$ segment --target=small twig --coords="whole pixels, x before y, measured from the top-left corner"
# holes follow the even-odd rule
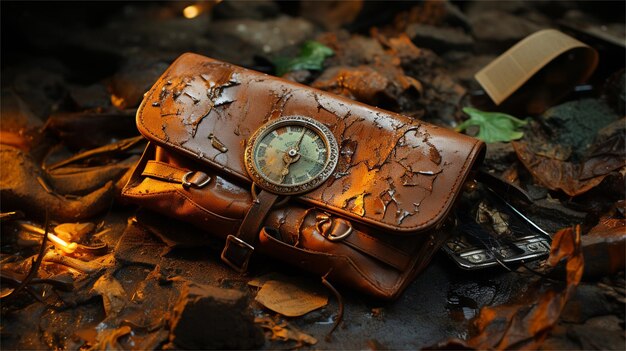
[[[44,229],[44,233],[42,241],[37,259],[33,261],[31,268],[27,276],[24,278],[19,286],[4,298],[9,298],[16,295],[28,285],[30,281],[34,278],[37,273],[43,259],[48,237],[49,221],[49,215],[47,210],[46,212]]]
[[[73,283],[49,278],[42,278],[44,279],[36,278],[32,278],[29,283],[31,285],[40,285],[44,284],[46,285],[50,285],[55,288],[65,291],[71,291],[73,288]],[[8,285],[19,286],[23,281],[22,277],[9,271],[2,271],[0,274],[0,282]]]
[[[2,222],[15,220],[20,219],[24,217],[24,213],[20,211],[13,211],[9,212],[6,212],[0,213],[0,223]]]
[[[343,299],[341,295],[331,284],[326,278],[332,272],[332,268],[331,270],[321,277],[323,285],[327,287],[335,296],[338,302],[339,307],[338,308],[338,313],[334,323],[331,329],[328,333],[325,338],[327,342],[329,342],[332,334],[343,320],[344,308],[344,304]]]
[[[103,265],[99,264],[95,262],[88,262],[84,261],[74,258],[62,255],[53,251],[49,251],[45,256],[45,262],[52,262],[56,263],[73,268],[81,272],[91,274],[89,273],[94,273],[103,268]]]
[[[66,159],[44,167],[45,170],[51,171],[75,162],[80,161],[97,156],[106,156],[121,152],[125,152],[133,147],[144,139],[142,136],[138,136],[121,140],[115,143],[106,145],[82,152]]]

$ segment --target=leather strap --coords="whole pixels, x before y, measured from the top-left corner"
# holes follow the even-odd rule
[[[408,254],[381,241],[360,232],[347,236],[343,241],[344,243],[368,255],[372,256],[401,271],[405,271],[411,263],[411,256]]]
[[[170,164],[151,160],[146,163],[146,165],[141,175],[176,183],[180,183],[185,187],[201,188],[209,183],[211,179],[211,177],[205,173],[200,171],[192,171],[174,166]]]
[[[254,246],[260,230],[263,225],[265,218],[276,202],[279,196],[264,190],[262,190],[253,202],[242,222],[236,235],[228,235],[225,246],[221,255],[221,259],[231,267],[240,272],[246,272],[250,257],[254,250]]]
[[[395,268],[401,271],[405,270],[411,262],[411,256],[407,253],[384,242],[362,232],[353,230],[351,222],[341,218],[328,215],[324,215],[315,219],[318,221],[317,229],[323,236],[332,241],[341,242],[363,253],[378,259]]]

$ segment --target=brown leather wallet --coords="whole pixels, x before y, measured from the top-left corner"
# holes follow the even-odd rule
[[[233,268],[244,272],[251,254],[257,251],[320,275],[326,274],[329,281],[354,288],[381,298],[395,298],[427,264],[449,233],[449,214],[467,178],[484,153],[484,143],[468,136],[295,83],[194,54],[184,54],[172,64],[146,95],[137,113],[137,128],[150,142],[122,194],[135,203],[168,216],[186,221],[227,241],[221,258]]]

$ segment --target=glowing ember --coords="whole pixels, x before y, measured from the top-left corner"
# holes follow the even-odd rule
[[[191,6],[188,6],[183,9],[183,13],[184,17],[188,19],[192,19],[196,17],[200,14],[200,10],[198,6],[194,5],[189,5]]]
[[[72,253],[77,250],[78,244],[73,242],[68,243],[68,242],[55,235],[52,233],[48,232],[48,238],[50,242],[54,244],[54,246],[66,253]],[[43,235],[45,233],[44,229],[23,222],[19,224],[25,230]]]
[[[73,253],[76,249],[78,245],[76,245],[78,244],[73,242],[69,243],[55,235],[51,233],[48,233],[48,238],[54,245],[56,247],[66,253]]]

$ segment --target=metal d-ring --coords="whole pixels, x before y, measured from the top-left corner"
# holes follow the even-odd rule
[[[258,202],[258,194],[257,190],[256,183],[253,182],[251,188],[251,193],[253,202]],[[290,196],[285,196],[284,198],[274,204],[274,207],[279,207],[285,204],[289,200]]]
[[[188,188],[192,186],[196,188],[201,188],[208,184],[212,178],[208,175],[206,180],[199,184],[192,183],[188,181],[188,177],[192,175],[196,171],[190,171],[185,174],[182,177],[181,183],[184,188]]]
[[[326,238],[331,241],[339,241],[345,238],[351,234],[353,230],[353,229],[350,225],[347,230],[343,233],[340,235],[335,236],[330,234],[326,237]]]
[[[353,230],[352,226],[348,223],[348,227],[345,232],[339,235],[334,235],[331,233],[326,234],[322,228],[323,225],[327,223],[331,223],[331,227],[333,220],[330,214],[325,213],[317,214],[315,226],[317,231],[330,241],[339,241],[345,238],[351,234]]]

